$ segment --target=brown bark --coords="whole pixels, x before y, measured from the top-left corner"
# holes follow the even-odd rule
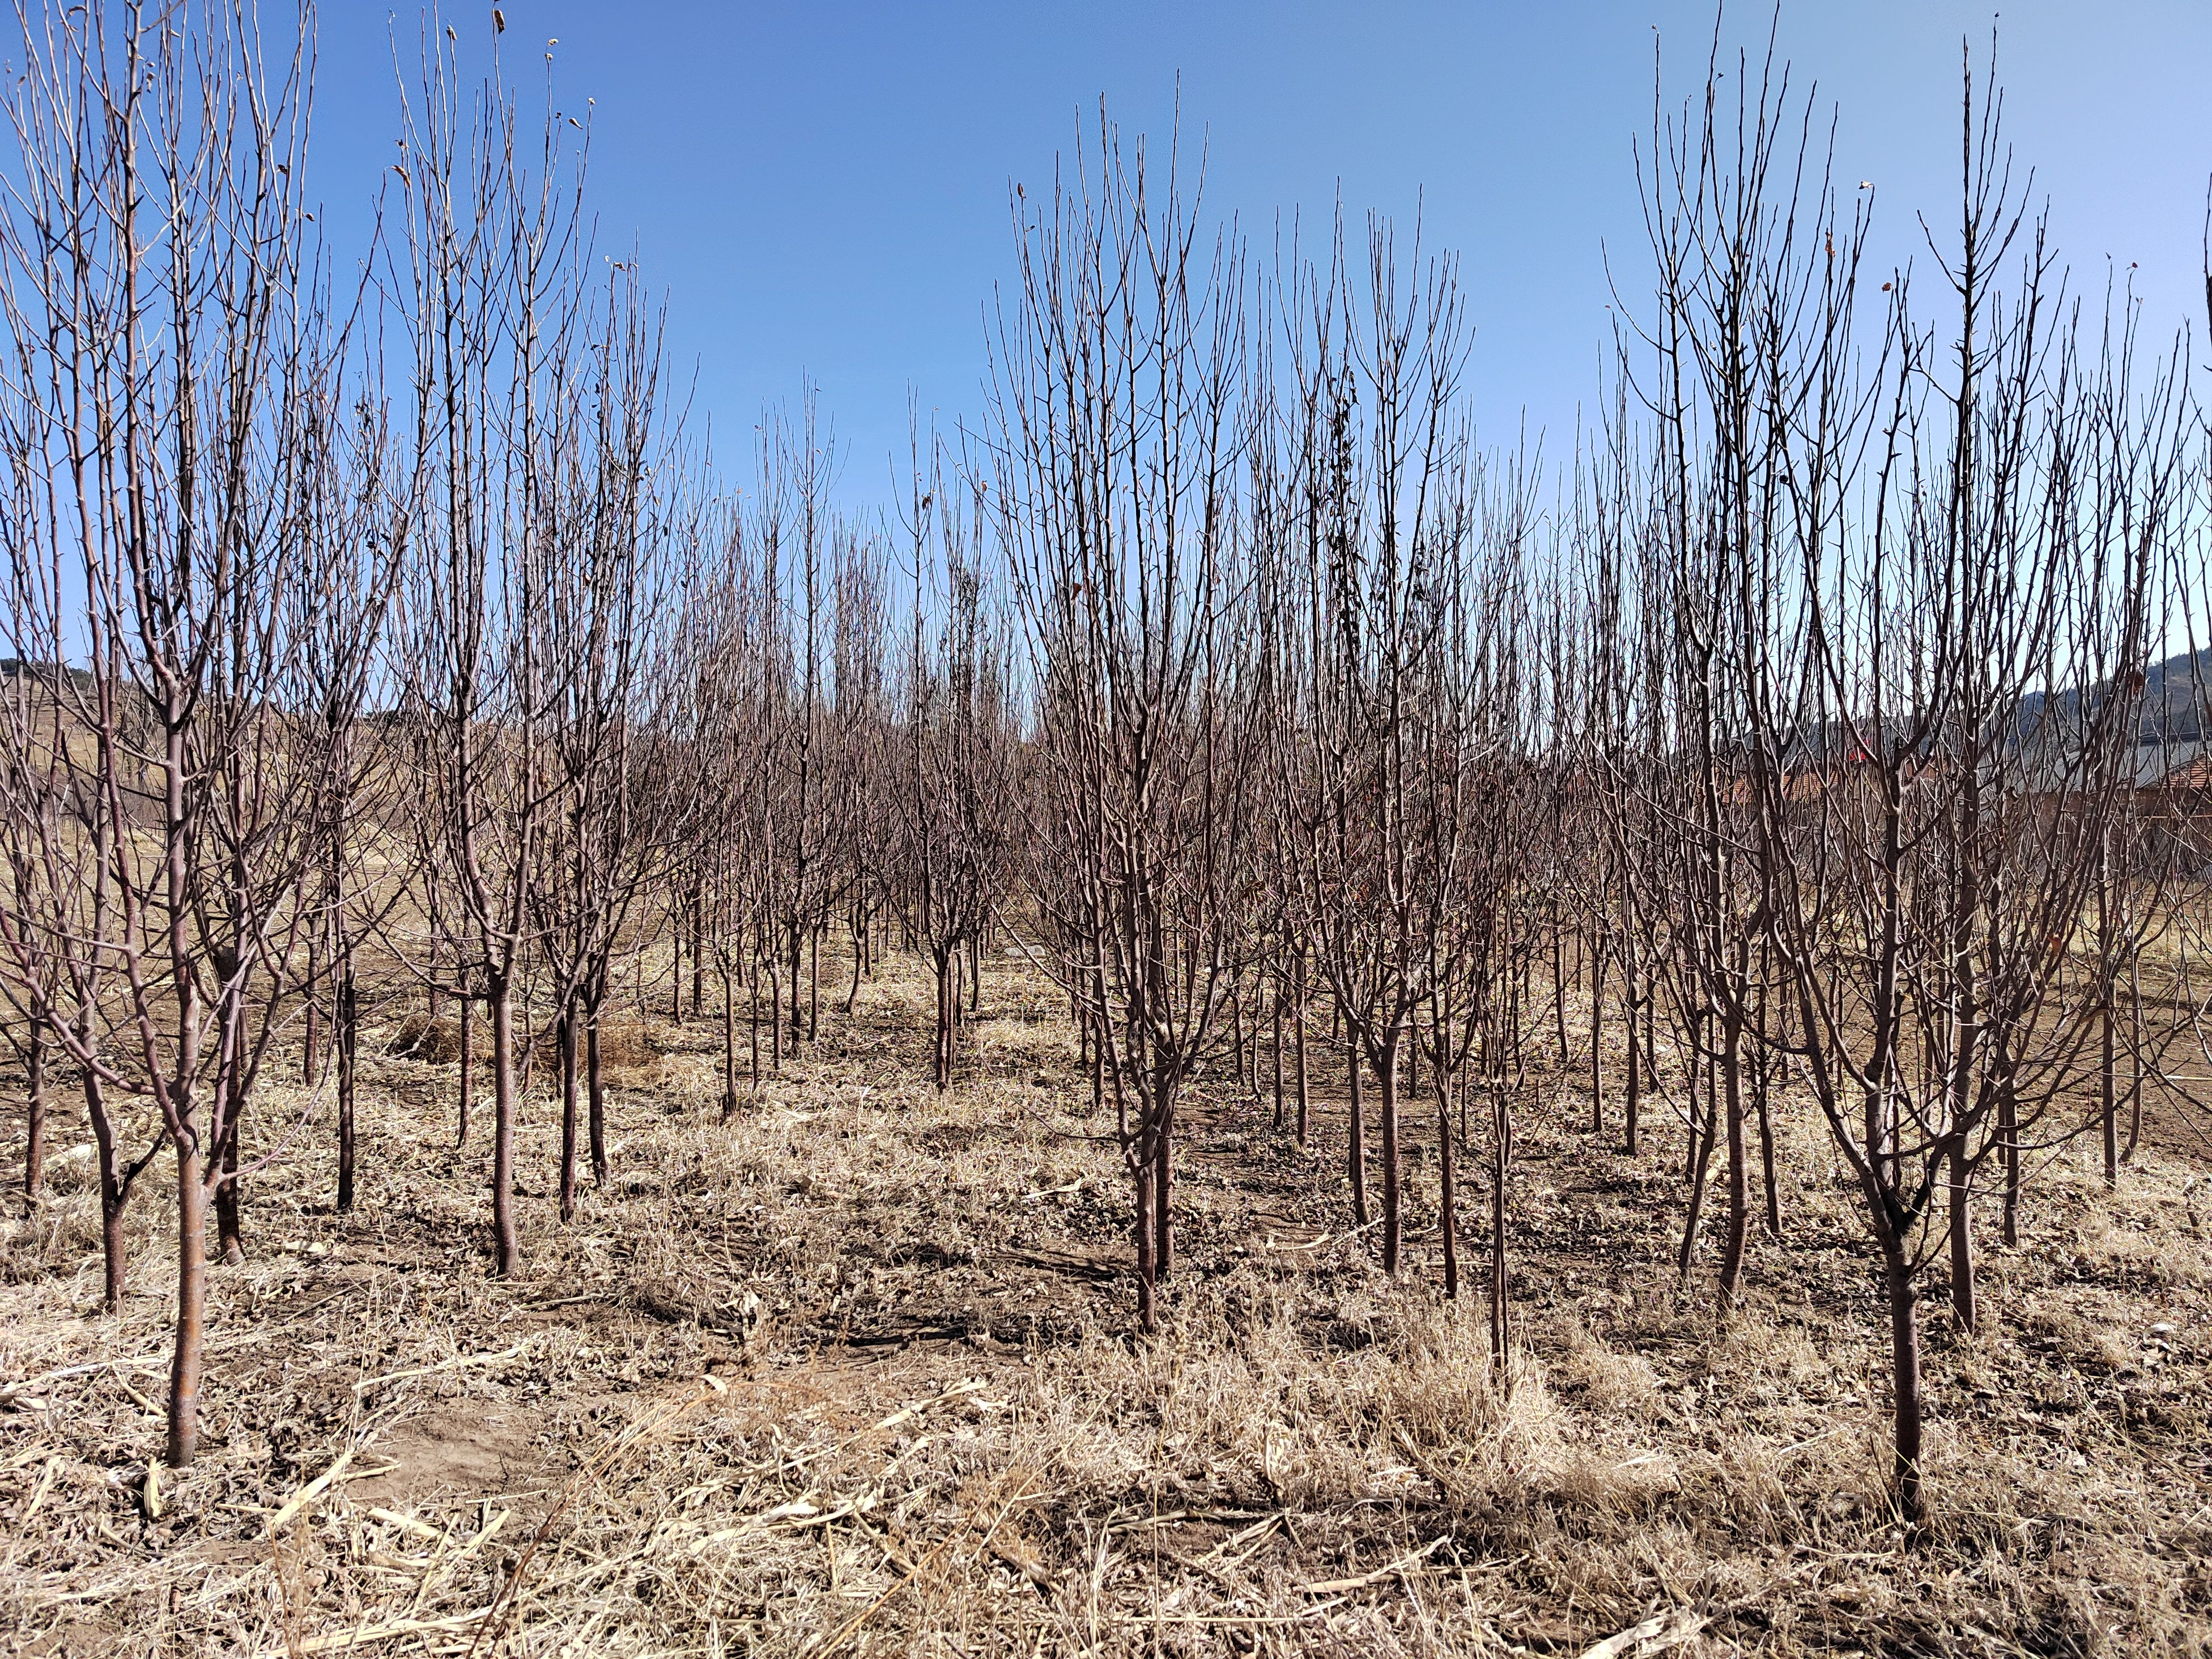
[[[1455,1300],[1459,1291],[1459,1265],[1457,1250],[1455,1159],[1452,1119],[1451,1084],[1449,1070],[1437,1067],[1436,1089],[1439,1148],[1440,1183],[1439,1224],[1443,1238],[1445,1295]]]
[[[113,1124],[106,1109],[104,1089],[98,1077],[87,1069],[82,1084],[88,1118],[94,1135],[100,1206],[103,1253],[103,1306],[110,1314],[120,1311],[127,1267],[127,1240],[123,1218],[128,1188],[122,1171]]]
[[[167,1461],[172,1468],[186,1468],[195,1458],[204,1332],[204,1310],[207,1268],[204,1211],[206,1194],[198,1149],[185,1141],[176,1145],[178,1221],[178,1297],[175,1343],[169,1387]]]
[[[1356,1223],[1364,1227],[1370,1218],[1367,1195],[1364,1145],[1364,1132],[1359,1058],[1357,1040],[1350,1036],[1347,1025],[1345,1040],[1347,1063],[1349,1111],[1347,1162]]]
[[[1377,1068],[1382,1165],[1383,1267],[1386,1273],[1395,1276],[1399,1266],[1401,1245],[1401,1174],[1398,1143],[1397,1073],[1398,1047],[1395,1036],[1383,1051]]]
[[[1970,1332],[1977,1328],[1976,1276],[1971,1225],[1971,1172],[1964,1147],[1954,1144],[1948,1157],[1948,1226],[1954,1315],[1960,1328]]]
[[[219,1179],[213,1194],[217,1227],[218,1254],[226,1265],[238,1265],[245,1260],[242,1236],[242,1194],[239,1169],[240,1147],[244,1103],[234,1085],[234,1097],[228,1110],[220,1152]]]
[[[516,1083],[512,1030],[512,992],[504,980],[495,980],[489,996],[495,1089],[495,1129],[491,1203],[495,1276],[510,1277],[520,1267],[520,1252],[513,1203],[513,1174]]]
[[[588,1103],[588,1146],[595,1186],[605,1187],[609,1169],[605,1139],[605,1091],[600,1040],[599,998],[594,997],[589,1006],[586,1028],[586,1064]]]
[[[27,1218],[34,1212],[42,1191],[46,1134],[46,1045],[43,1020],[34,1012],[30,1023],[26,1054],[27,1122],[22,1208]]]
[[[1138,1325],[1140,1331],[1148,1335],[1157,1333],[1158,1326],[1155,1300],[1155,1224],[1153,1212],[1153,1160],[1140,1157],[1133,1170]]]
[[[345,953],[335,994],[333,1041],[337,1073],[338,1155],[337,1209],[342,1212],[351,1210],[355,1197],[356,1149],[356,1088],[358,1033],[357,986],[349,951]],[[234,1160],[234,1124],[231,1155]]]
[[[1748,1178],[1741,1070],[1741,1019],[1732,1008],[1723,1015],[1723,1045],[1721,1064],[1727,1146],[1728,1214],[1719,1286],[1720,1302],[1724,1309],[1734,1306],[1740,1297],[1748,1231]]]
[[[1155,1280],[1165,1280],[1172,1266],[1171,1154],[1173,1140],[1171,1117],[1163,1113],[1155,1137],[1155,1165],[1152,1194],[1155,1239],[1152,1269]]]
[[[1278,984],[1271,997],[1272,1126],[1278,1133],[1283,1128],[1285,1100],[1283,1043],[1283,1015],[1280,988]]]
[[[473,1022],[474,998],[463,994],[459,998],[459,1060],[456,1139],[454,1144],[457,1150],[465,1146],[470,1125],[473,1068]]]
[[[1908,1524],[1917,1524],[1924,1516],[1921,1467],[1923,1405],[1914,1289],[1910,1271],[1899,1246],[1885,1244],[1885,1280],[1891,1311],[1893,1392],[1893,1473],[1900,1515]]]
[[[563,1224],[574,1218],[578,1181],[579,1079],[576,1022],[572,998],[556,1021],[562,1097],[562,1139],[558,1187],[558,1214]]]

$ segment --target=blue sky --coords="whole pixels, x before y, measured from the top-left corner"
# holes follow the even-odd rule
[[[1641,240],[1630,147],[1650,129],[1655,42],[1673,102],[1698,87],[1714,15],[1701,3],[712,3],[708,0],[504,0],[503,65],[535,108],[550,39],[556,102],[595,114],[591,191],[603,252],[638,256],[669,301],[672,355],[696,385],[693,428],[711,419],[724,465],[737,462],[762,407],[814,377],[847,449],[846,493],[860,501],[888,496],[890,455],[904,451],[908,388],[947,423],[981,413],[987,304],[1012,270],[1011,185],[1041,185],[1101,99],[1125,131],[1166,135],[1180,88],[1184,139],[1207,149],[1206,204],[1263,240],[1294,212],[1324,219],[1339,191],[1354,214],[1378,208],[1460,254],[1476,337],[1468,392],[1487,440],[1508,441],[1524,416],[1562,455],[1580,407],[1594,407],[1609,336],[1606,249],[1629,271]],[[1838,174],[1879,185],[1878,247],[1884,259],[1926,257],[1915,214],[1948,224],[1956,189],[1960,44],[1984,58],[1995,27],[2010,135],[2080,289],[2100,300],[2110,260],[2134,272],[2153,333],[2204,325],[2200,252],[2212,155],[2212,7],[2201,0],[2039,1],[1994,8],[1936,0],[1797,1],[1782,11],[1781,50],[1840,115]],[[415,63],[421,13],[364,0],[323,0],[315,185],[342,264],[354,257],[397,127],[392,41]],[[489,65],[490,4],[448,6],[466,67]],[[1763,46],[1771,11],[1739,4],[1722,25],[1730,46]]]

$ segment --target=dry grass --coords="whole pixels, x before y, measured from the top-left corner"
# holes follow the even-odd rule
[[[1965,1341],[1929,1316],[1934,1535],[1910,1543],[1885,1510],[1881,1308],[1832,1164],[1810,1130],[1786,1144],[1784,1238],[1759,1241],[1747,1305],[1717,1322],[1706,1276],[1680,1285],[1667,1270],[1681,1211],[1668,1137],[1632,1164],[1587,1140],[1571,1092],[1528,1125],[1514,1196],[1519,1316],[1510,1394],[1492,1389],[1481,1310],[1437,1294],[1431,1159],[1413,1151],[1411,1271],[1392,1285],[1346,1213],[1336,1118],[1301,1152],[1224,1085],[1194,1107],[1164,1334],[1146,1345],[1127,1335],[1126,1196],[1049,995],[1010,972],[994,982],[957,1087],[941,1097],[921,1083],[930,988],[896,963],[736,1120],[719,1122],[714,1026],[631,1021],[614,1066],[612,1180],[563,1231],[549,1203],[557,1125],[541,1069],[522,1137],[527,1272],[504,1283],[484,1272],[481,1144],[450,1150],[453,1066],[392,1054],[398,1014],[364,1041],[364,1190],[353,1214],[331,1214],[324,1102],[270,1088],[255,1137],[264,1150],[303,1111],[311,1125],[248,1192],[249,1262],[214,1272],[205,1456],[191,1472],[157,1475],[169,1216],[158,1188],[135,1203],[131,1300],[118,1319],[98,1313],[97,1236],[82,1160],[58,1166],[55,1197],[0,1246],[0,1650],[14,1653],[713,1654],[1570,1653],[1671,1609],[1685,1653],[2206,1654],[2212,1606],[2206,1191],[2194,1165],[2147,1150],[2112,1199],[2085,1169],[2063,1165],[2032,1194],[2024,1248],[1986,1254],[1987,1331]]]

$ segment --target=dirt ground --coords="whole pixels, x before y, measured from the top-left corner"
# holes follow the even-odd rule
[[[1969,1340],[1926,1310],[1932,1530],[1910,1540],[1886,1506],[1887,1334],[1878,1283],[1823,1130],[1802,1102],[1782,1102],[1782,1232],[1755,1238],[1747,1303],[1726,1321],[1713,1313],[1714,1226],[1687,1282],[1676,1279],[1683,1131],[1655,1103],[1638,1159],[1589,1134],[1585,1058],[1530,1086],[1512,1187],[1510,1390],[1492,1388],[1474,1243],[1466,1298],[1442,1297],[1429,1099],[1408,1103],[1409,1262],[1393,1284],[1346,1194],[1340,1062],[1330,1062],[1304,1149],[1231,1078],[1197,1091],[1176,1195],[1179,1250],[1156,1341],[1130,1336],[1129,1198],[1055,998],[1010,961],[993,969],[951,1091],[925,1082],[932,990],[917,969],[895,959],[847,1014],[826,994],[820,1042],[720,1122],[716,1022],[641,1016],[614,1049],[610,1177],[564,1228],[553,1211],[557,1115],[541,1068],[520,1140],[526,1271],[489,1278],[484,1209],[488,1115],[453,1149],[454,1066],[387,1054],[407,1009],[384,1007],[364,1039],[361,1195],[337,1215],[327,1095],[271,1085],[258,1103],[244,1265],[214,1269],[203,1458],[185,1473],[156,1469],[173,1269],[161,1164],[132,1200],[131,1297],[119,1317],[100,1313],[97,1220],[81,1124],[62,1112],[48,1202],[0,1234],[0,1651],[9,1655],[1510,1654],[2203,1655],[2212,1650],[2212,1179],[2195,1147],[2157,1135],[2106,1195],[2081,1146],[2036,1172],[2017,1250],[1983,1235],[1984,1330]]]

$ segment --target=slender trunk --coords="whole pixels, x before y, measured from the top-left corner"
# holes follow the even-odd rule
[[[1386,1273],[1395,1276],[1399,1266],[1401,1239],[1401,1176],[1398,1146],[1397,1071],[1398,1048],[1396,1036],[1393,1033],[1381,1054],[1378,1071],[1382,1163],[1383,1265]]]
[[[126,1191],[121,1181],[121,1167],[113,1123],[106,1109],[104,1089],[100,1079],[88,1071],[82,1079],[88,1119],[94,1136],[100,1206],[104,1274],[103,1306],[109,1314],[120,1312],[127,1267],[127,1240],[123,1221]]]
[[[1948,1157],[1948,1225],[1953,1310],[1959,1328],[1970,1332],[1977,1328],[1976,1276],[1971,1227],[1971,1173],[1963,1144],[1954,1144]]]
[[[1606,954],[1601,944],[1591,951],[1590,1040],[1591,1133],[1595,1138],[1603,1134],[1602,1012],[1605,982]]]
[[[562,1095],[562,1135],[558,1194],[558,1214],[564,1224],[574,1218],[578,1182],[579,1074],[574,997],[565,994],[562,1011],[556,1022]]]
[[[1893,1419],[1893,1473],[1899,1510],[1905,1522],[1917,1524],[1924,1514],[1921,1478],[1922,1443],[1922,1395],[1914,1288],[1900,1246],[1885,1244],[1885,1278],[1891,1312],[1894,1409]]]
[[[1272,998],[1272,1122],[1273,1129],[1279,1133],[1284,1125],[1285,1082],[1281,988],[1279,983],[1273,989]]]
[[[819,950],[822,931],[820,927],[810,928],[808,939],[809,988],[807,1040],[811,1043],[818,1039],[819,993]]]
[[[1691,1090],[1692,1112],[1687,1164],[1691,1190],[1683,1237],[1678,1256],[1678,1271],[1686,1277],[1693,1261],[1709,1180],[1711,1156],[1717,1140],[1716,1103],[1711,1097],[1709,1073],[1707,1098],[1701,1116],[1697,1104],[1698,1094],[1694,1075]]]
[[[232,1101],[226,1115],[220,1150],[218,1180],[214,1194],[219,1256],[227,1266],[236,1266],[245,1261],[242,1237],[242,1194],[239,1173],[240,1149],[245,1103],[242,1092],[234,1080]]]
[[[749,1018],[750,1069],[751,1085],[757,1097],[762,1078],[760,1036],[762,1026],[760,990],[763,968],[757,958],[750,963],[750,979]]]
[[[1492,1383],[1502,1388],[1508,1381],[1507,1357],[1510,1340],[1509,1280],[1506,1254],[1506,1182],[1510,1152],[1510,1118],[1507,1091],[1503,1084],[1494,1084],[1492,1111],[1489,1317]]]
[[[1364,1152],[1364,1130],[1358,1039],[1350,1035],[1348,1020],[1344,1039],[1347,1058],[1349,1112],[1347,1158],[1356,1224],[1364,1227],[1369,1222]]]
[[[1455,1162],[1452,1117],[1450,1073],[1439,1063],[1436,1073],[1440,1177],[1439,1223],[1443,1238],[1445,1296],[1455,1299],[1459,1292],[1459,1264],[1457,1249]]]
[[[167,1461],[173,1468],[191,1464],[197,1450],[198,1404],[202,1368],[206,1279],[205,1214],[206,1186],[203,1179],[199,1148],[185,1140],[176,1145],[178,1219],[178,1296],[174,1351],[169,1387]]]
[[[1776,1144],[1771,1121],[1768,1060],[1762,1046],[1753,1075],[1757,1121],[1760,1141],[1765,1223],[1770,1237],[1779,1239],[1781,1232]]]
[[[941,1092],[949,1087],[953,1037],[952,1025],[957,999],[953,985],[954,963],[951,954],[939,950],[935,959],[936,998],[933,1033],[933,1081]]]
[[[516,1081],[513,1047],[511,988],[503,977],[495,981],[489,996],[495,1089],[495,1134],[491,1199],[495,1274],[508,1278],[520,1268],[520,1255],[512,1194]]]
[[[720,1114],[726,1121],[734,1115],[737,1103],[737,1061],[734,987],[727,955],[726,951],[717,957],[722,997],[723,1030],[723,1089]]]
[[[1138,1326],[1147,1336],[1158,1331],[1155,1299],[1155,1228],[1153,1211],[1153,1158],[1139,1155],[1133,1168]]]
[[[683,922],[680,901],[671,898],[672,963],[672,982],[670,1015],[672,1023],[681,1024],[684,945]]]
[[[2123,1163],[2131,1161],[2139,1145],[2142,1126],[2143,1033],[2140,974],[2140,952],[2130,952],[2130,1080],[2129,1092],[2129,1127],[2126,1145],[2120,1157]]]
[[[769,985],[770,1002],[771,1066],[780,1073],[784,1054],[784,1032],[781,1008],[782,990],[780,970],[781,964],[771,957],[766,965]]]
[[[339,975],[335,989],[332,1038],[336,1065],[338,1153],[337,1209],[342,1212],[351,1210],[354,1200],[356,1160],[356,1087],[357,1050],[357,987],[350,950],[343,954]],[[236,1123],[234,1120],[227,1156],[234,1168]]]
[[[33,1213],[42,1192],[46,1137],[46,1106],[44,1021],[34,1012],[30,1021],[26,1058],[27,1124],[22,1208],[27,1217]]]
[[[2016,1247],[2019,1242],[2018,1228],[2021,1177],[2016,1096],[2008,1079],[2000,1085],[1998,1105],[2000,1157],[2003,1183],[2002,1200],[2002,1240],[2008,1248]]]
[[[2100,966],[2103,986],[2099,1012],[2100,1049],[2099,1097],[2104,1182],[2108,1188],[2116,1188],[2119,1160],[2114,978],[2108,964]]]
[[[1168,1277],[1173,1262],[1171,1184],[1172,1115],[1168,1108],[1160,1109],[1160,1122],[1155,1136],[1155,1168],[1153,1187],[1155,1243],[1154,1249],[1154,1279],[1163,1281]]]
[[[474,1032],[473,1026],[474,998],[463,994],[459,998],[459,1035],[458,1042],[459,1059],[456,1151],[465,1145],[469,1131],[472,1091]]]
[[[319,1083],[319,1069],[318,1021],[319,1009],[315,983],[317,963],[311,946],[307,968],[308,988],[306,994],[303,1018],[301,1079],[303,1086],[312,1089]]]
[[[1639,1149],[1639,1113],[1643,1071],[1638,1037],[1638,963],[1632,938],[1626,945],[1623,995],[1627,1040],[1625,1086],[1623,1154],[1636,1158]]]
[[[1302,959],[1297,969],[1293,1022],[1296,1092],[1295,1138],[1301,1149],[1307,1144],[1310,1129],[1310,1094],[1309,1060],[1306,1032],[1306,1003]]]
[[[600,1038],[601,1011],[605,1001],[605,972],[604,965],[586,1004],[586,1036],[589,1147],[595,1186],[605,1188],[609,1171],[605,1132],[605,1093]]]
[[[696,1020],[702,1016],[705,963],[703,946],[704,921],[702,892],[696,883],[691,889],[690,902],[690,923],[691,953],[690,1018]]]
[[[1728,1152],[1728,1217],[1720,1280],[1720,1297],[1723,1308],[1734,1307],[1740,1296],[1748,1230],[1748,1177],[1741,1073],[1741,1019],[1732,1006],[1724,1017],[1722,1071]]]
[[[1103,1114],[1104,1090],[1104,1078],[1103,1046],[1094,1031],[1089,1037],[1091,1095],[1091,1109],[1094,1117]],[[1091,1022],[1085,1020],[1086,1030]]]
[[[1556,910],[1552,918],[1553,998],[1559,1065],[1563,1072],[1570,1062],[1565,1011],[1565,971],[1563,931]]]

